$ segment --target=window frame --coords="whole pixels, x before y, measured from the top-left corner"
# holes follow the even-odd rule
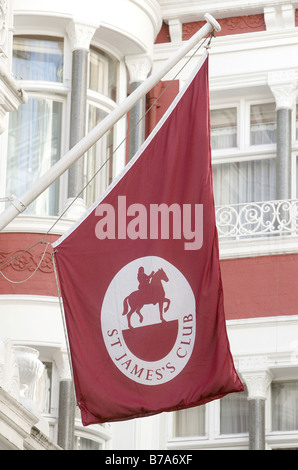
[[[112,112],[117,106],[118,102],[122,99],[120,85],[121,82],[120,77],[124,76],[121,72],[121,59],[113,52],[96,43],[92,43],[90,46],[90,50],[108,55],[115,59],[117,62],[116,66],[117,84],[115,101],[111,98],[102,94],[101,93],[90,88],[87,88],[86,113],[86,120],[85,129],[86,135],[91,129],[89,126],[89,113],[90,105],[108,114]],[[103,168],[95,178],[95,181],[101,182],[95,186],[94,202],[99,199],[110,183],[109,179],[108,162],[106,167],[104,166]],[[125,143],[120,141],[122,132],[120,130],[123,126],[124,121],[120,120],[114,127],[114,131],[112,136],[113,140],[113,161],[117,158],[117,154],[121,153],[121,149],[118,150],[119,144],[122,143],[125,153]],[[94,145],[101,150],[96,151],[95,162],[95,167],[98,169],[105,162],[101,160],[102,152],[101,154],[102,149],[106,149],[106,143],[109,133],[107,133]],[[90,56],[89,54],[87,78],[87,83],[89,87],[89,73],[90,69],[89,64]],[[112,180],[116,175],[116,165],[113,163],[113,169]],[[84,200],[86,203],[85,194],[85,190],[84,193]],[[104,170],[104,175],[100,174]],[[87,182],[87,179],[84,183],[84,186]],[[84,158],[86,159],[88,152]],[[84,175],[85,180],[87,175]]]
[[[62,104],[61,130],[65,128],[66,132],[61,132],[61,141],[60,158],[66,153],[69,144],[66,139],[69,127],[68,117],[70,110],[70,100],[69,71],[71,70],[70,57],[70,49],[68,41],[66,37],[62,35],[58,36],[54,35],[28,34],[15,33],[15,37],[42,40],[58,40],[63,41],[63,77],[61,82],[57,82],[36,80],[22,80],[22,87],[28,95],[28,97],[45,98],[61,102]],[[3,143],[3,154],[6,158],[1,159],[1,170],[0,185],[3,189],[4,194],[0,197],[9,197],[12,195],[6,193],[7,158],[8,156],[8,135],[9,115],[7,118],[7,129]],[[58,205],[58,211],[62,210],[67,199],[67,175],[65,172],[60,178],[59,186]],[[52,215],[42,214],[33,214],[29,216],[36,218],[44,217],[52,217]],[[6,203],[2,203],[3,211]]]
[[[33,98],[42,99],[46,99],[57,102],[61,103],[62,107],[61,117],[60,150],[60,158],[64,155],[67,144],[65,136],[67,134],[61,131],[65,127],[67,120],[67,98],[64,93],[50,94],[47,87],[44,87],[37,89],[37,87],[29,86],[26,90],[28,95],[28,99]],[[61,175],[59,183],[58,206],[58,213],[60,212],[66,199],[66,192],[67,188],[66,181],[67,175]],[[31,214],[31,216],[36,217],[53,217],[53,215],[43,214]],[[6,181],[7,169],[7,158],[5,164],[5,179]],[[7,141],[6,150],[8,147],[8,133],[7,136]]]
[[[269,153],[276,150],[276,143],[264,144],[256,144],[254,145],[250,143],[251,123],[251,106],[271,104],[275,105],[274,98],[266,98],[268,99],[248,100],[245,102],[246,106],[246,125],[245,146],[253,152],[260,153],[264,152]]]
[[[174,437],[175,412],[169,413],[168,428],[167,448],[175,450],[180,449],[202,449],[207,448],[216,449],[240,449],[247,450],[249,442],[249,432],[244,433],[222,434],[220,432],[220,399],[209,402],[205,406],[205,436]]]

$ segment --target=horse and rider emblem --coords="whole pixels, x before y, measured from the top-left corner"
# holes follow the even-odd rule
[[[136,259],[126,265],[117,273],[106,291],[101,310],[101,330],[107,350],[116,367],[129,379],[147,385],[156,385],[173,379],[184,367],[190,358],[194,345],[196,333],[196,304],[193,292],[187,280],[177,268],[163,258],[146,256],[142,258]]]
[[[143,316],[141,312],[142,306],[152,304],[154,305],[158,304],[159,309],[160,321],[165,322],[164,314],[169,308],[171,301],[165,296],[165,292],[162,281],[168,282],[169,280],[165,272],[162,268],[158,269],[156,272],[152,271],[149,275],[146,274],[143,266],[141,266],[138,271],[137,279],[139,283],[138,290],[134,291],[124,299],[123,305],[124,309],[122,314],[127,316],[128,322],[128,327],[132,329],[131,318],[134,312],[138,314],[141,324],[143,321]],[[164,309],[165,302],[166,304]]]

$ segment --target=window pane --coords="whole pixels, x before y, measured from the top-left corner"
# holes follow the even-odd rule
[[[220,400],[220,434],[227,434],[244,433],[248,432],[248,408],[247,391],[239,393],[233,393],[226,396]]]
[[[197,407],[176,411],[174,414],[174,437],[204,436],[205,434],[205,405]]]
[[[298,382],[285,382],[281,383],[271,383],[272,399],[272,431],[287,431],[298,430]]]
[[[36,39],[21,37],[14,37],[13,56],[13,72],[17,79],[26,80],[30,80],[62,82],[63,80],[63,41],[57,40]]]
[[[117,76],[117,60],[113,58],[104,52],[91,49],[89,56],[89,88],[112,99],[116,102]]]
[[[78,450],[85,450],[83,451],[90,450],[100,450],[102,447],[100,443],[89,439],[77,436],[76,438],[75,436],[75,449]]]
[[[84,198],[88,207],[98,198],[112,181],[113,173],[113,129],[112,129],[90,149],[87,154],[84,161],[84,185],[88,184],[84,192]],[[90,105],[88,109],[88,131],[92,130],[96,125],[106,117],[107,113],[104,111],[94,106]],[[93,180],[93,178],[96,173],[96,176]]]
[[[213,165],[213,176],[214,196],[216,205],[225,205],[249,202],[257,202],[274,200],[276,196],[276,178],[275,159],[263,159],[254,161],[238,162]]]
[[[30,98],[26,104],[21,106],[19,109],[10,113],[9,124],[8,150],[7,173],[7,185],[6,190],[8,195],[13,195],[20,196],[29,188],[32,183],[36,181],[60,158],[61,142],[61,129],[62,103],[45,98]],[[58,215],[58,200],[59,182],[57,181],[45,192],[40,195],[26,210],[26,214],[51,215]]]
[[[213,150],[219,149],[232,148],[237,147],[237,108],[229,108],[227,109],[223,109],[211,110],[211,146]]]
[[[251,106],[250,121],[250,145],[259,145],[275,143],[276,141],[276,107],[275,103],[265,104],[255,105]]]

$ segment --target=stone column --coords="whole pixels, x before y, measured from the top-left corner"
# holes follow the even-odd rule
[[[71,42],[72,50],[72,79],[71,102],[70,135],[70,149],[85,136],[86,123],[88,76],[88,59],[90,43],[93,36],[97,28],[89,25],[73,21],[68,25],[67,32]],[[84,186],[84,155],[77,162],[73,164],[68,173],[68,196],[67,207],[71,202],[80,192]],[[71,218],[78,218],[86,209],[82,195],[80,195],[72,205],[66,215]]]
[[[144,117],[146,110],[146,95],[131,109],[129,116],[129,153],[128,158],[131,159],[141,146],[145,139],[145,117]],[[141,83],[145,81],[152,67],[152,63],[148,55],[133,55],[125,57],[126,64],[129,74],[130,93],[132,93]]]
[[[291,178],[291,158],[292,136],[292,111],[295,105],[297,92],[295,76],[295,71],[287,71],[285,72],[275,72],[269,73],[268,82],[276,101],[277,123],[276,161],[276,199],[279,200],[291,199],[292,195]]]
[[[55,361],[58,367],[60,379],[59,392],[59,401],[58,424],[58,445],[65,450],[73,450],[74,446],[75,413],[76,405],[75,395],[73,383],[71,375],[68,357],[66,353],[60,353],[55,356]]]
[[[249,450],[265,450],[265,404],[267,395],[267,391],[273,377],[267,366],[267,358],[261,357],[251,357],[241,361],[240,362],[239,370],[242,378],[247,386],[249,406]]]

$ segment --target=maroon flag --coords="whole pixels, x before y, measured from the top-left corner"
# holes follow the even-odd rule
[[[84,425],[121,420],[150,415],[164,411],[172,411],[203,404],[232,392],[243,391],[243,386],[236,372],[230,350],[226,329],[213,196],[210,139],[208,69],[207,53],[186,85],[140,150],[105,194],[72,229],[53,244],[63,300],[77,400]]]

